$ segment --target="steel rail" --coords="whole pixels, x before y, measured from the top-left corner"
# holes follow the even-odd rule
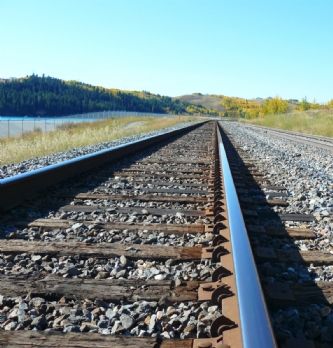
[[[223,175],[224,188],[228,217],[228,222],[230,231],[232,250],[238,299],[242,340],[244,348],[257,348],[261,347],[270,348],[277,347],[265,301],[248,236],[245,224],[233,179],[229,164],[220,129],[218,131],[218,145],[221,171]]]
[[[117,146],[110,149],[106,149],[47,166],[0,180],[0,211],[6,211],[21,203],[26,199],[34,196],[38,193],[56,184],[69,179],[85,172],[90,171],[107,163],[111,163],[133,154],[171,138],[179,136],[192,130],[208,121],[204,121],[160,134],[143,138],[139,140]]]

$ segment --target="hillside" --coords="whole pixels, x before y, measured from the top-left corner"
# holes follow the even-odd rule
[[[0,115],[32,115],[39,116],[46,115],[50,116],[74,114],[106,110],[115,110],[160,113],[174,113],[178,114],[183,113],[193,114],[198,113],[209,113],[207,109],[194,105],[169,97],[157,95],[147,92],[127,91],[123,91],[115,89],[108,89],[75,81],[66,81],[56,78],[33,75],[24,78],[14,79],[0,79]]]
[[[299,111],[331,109],[333,108],[333,101],[331,101],[326,104],[320,104],[314,101],[310,103],[305,97],[301,100],[293,99],[283,99],[279,97],[275,97],[248,99],[237,97],[232,97],[221,95],[206,95],[199,93],[195,93],[190,95],[185,95],[177,97],[174,100],[178,99],[185,103],[189,103],[204,107],[205,108],[215,110],[224,116],[229,117],[255,118],[270,114],[282,114]]]
[[[193,94],[180,96],[175,98],[175,100],[180,100],[183,102],[198,105],[200,105],[208,109],[212,109],[216,110],[220,112],[224,112],[225,110],[224,105],[223,107],[222,102],[223,96],[215,95],[206,95],[199,93],[195,93]]]

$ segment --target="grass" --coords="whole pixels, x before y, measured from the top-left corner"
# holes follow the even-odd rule
[[[111,141],[125,137],[149,132],[173,126],[182,122],[188,122],[198,120],[194,117],[185,116],[181,116],[176,118],[166,117],[161,118],[147,117],[138,117],[116,118],[90,123],[84,123],[64,125],[54,131],[43,133],[39,131],[24,134],[20,137],[15,137],[4,139],[0,139],[0,166],[8,164],[17,163],[22,161],[55,153],[70,150],[74,148],[105,142]]]
[[[308,110],[310,111],[287,113],[288,114],[265,115],[264,117],[255,119],[248,120],[244,121],[253,124],[260,125],[268,127],[281,129],[305,133],[309,134],[329,137],[333,137],[333,110]]]

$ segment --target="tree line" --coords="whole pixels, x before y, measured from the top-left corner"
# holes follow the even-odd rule
[[[251,118],[264,117],[265,115],[276,114],[282,114],[294,111],[321,110],[333,109],[333,100],[331,100],[325,104],[320,104],[315,101],[309,102],[305,97],[301,100],[291,99],[286,100],[279,97],[275,97],[273,98],[248,100],[243,98],[221,96],[221,105],[223,105],[226,111],[225,110],[224,116],[231,117]]]
[[[143,91],[143,92],[122,91],[114,89],[108,89],[90,85],[75,81],[66,81],[51,77],[32,75],[24,78],[0,80],[0,115],[17,116],[27,115],[36,116],[57,116],[107,110],[130,111],[156,113],[169,113],[180,114],[187,113],[191,114],[198,113],[210,113],[203,107],[195,106],[170,97],[162,96]]]

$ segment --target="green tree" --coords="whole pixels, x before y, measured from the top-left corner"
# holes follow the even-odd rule
[[[32,75],[24,78],[16,79],[0,80],[0,115],[64,115],[106,110],[115,110],[164,113],[170,112],[175,114],[189,112],[207,114],[211,114],[215,112],[200,106],[194,106],[190,108],[191,104],[172,98],[153,94],[146,92],[132,92],[107,89],[90,85],[75,81],[65,81],[50,77]]]

